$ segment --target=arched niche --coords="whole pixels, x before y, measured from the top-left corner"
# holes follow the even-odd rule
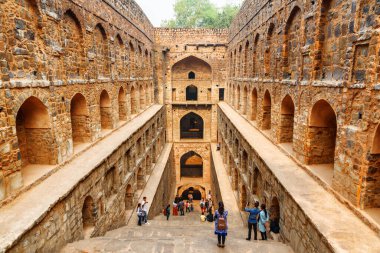
[[[180,121],[180,138],[183,139],[203,139],[204,133],[204,122],[202,118],[202,117],[195,113],[191,112],[182,117]]]
[[[82,143],[91,141],[91,136],[90,121],[89,112],[87,104],[85,97],[81,93],[76,93],[71,100],[70,112],[71,116],[72,136],[74,144],[78,143]]]
[[[46,106],[36,97],[32,96],[25,100],[19,109],[16,116],[16,132],[21,156],[22,166],[29,164],[56,164],[57,162],[55,141],[52,132],[49,114]]]
[[[280,113],[281,111],[280,120],[280,142],[283,143],[289,143],[293,141],[294,116],[295,108],[294,103],[292,99],[289,95],[286,95],[282,101],[281,106],[281,108]]]
[[[313,105],[310,116],[309,122],[308,133],[308,137],[307,135],[309,145],[308,164],[326,164],[334,162],[335,152],[335,148],[337,128],[337,124],[336,115],[333,109],[329,103],[325,100],[319,100]]]
[[[100,95],[100,112],[101,128],[104,129],[112,129],[113,124],[112,117],[112,110],[111,101],[107,91],[105,90],[103,90]]]
[[[203,177],[203,159],[200,155],[193,151],[190,151],[183,155],[180,160],[180,174],[181,178],[184,177],[193,177],[191,178]]]
[[[263,100],[263,114],[262,125],[262,129],[265,130],[271,129],[271,104],[272,104],[271,100],[271,96],[268,90],[266,90]]]

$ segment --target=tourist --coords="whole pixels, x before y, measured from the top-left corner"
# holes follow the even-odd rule
[[[209,205],[209,201],[208,198],[205,202],[205,211],[207,211],[208,213]]]
[[[189,201],[186,201],[186,205],[185,203],[186,208],[186,212],[190,212],[190,205]]]
[[[194,207],[192,202],[190,202],[190,211],[193,212],[194,211]]]
[[[169,220],[170,212],[170,204],[168,204],[165,210],[165,212],[167,220]]]
[[[177,204],[180,202],[181,198],[177,195],[176,194],[175,201],[173,201]]]
[[[245,211],[249,213],[248,226],[248,236],[246,239],[246,240],[250,240],[251,238],[251,232],[253,227],[254,233],[254,240],[257,240],[257,220],[256,218],[260,212],[259,208],[259,203],[257,200],[254,205],[254,208],[249,208],[249,203],[247,203],[247,205],[245,209]]]
[[[173,216],[178,216],[178,204],[175,202],[173,202]]]
[[[204,215],[205,211],[205,203],[203,197],[200,202],[200,206],[202,215]]]
[[[227,220],[228,211],[224,210],[224,206],[223,202],[219,202],[219,208],[216,210],[214,218],[215,222],[215,233],[218,237],[218,247],[224,247],[228,229],[228,225]]]
[[[193,195],[191,194],[189,194],[189,202],[192,203],[193,201]]]
[[[259,224],[259,229],[261,234],[262,240],[267,240],[267,237],[266,224],[269,220],[269,216],[267,210],[266,211],[266,206],[265,204],[261,204],[261,210],[258,216]]]
[[[143,211],[141,205],[141,203],[138,203],[137,210],[138,221],[138,225],[141,226],[142,224],[143,215]]]
[[[180,211],[180,215],[182,216],[186,215],[184,213],[184,202],[185,201],[181,200],[178,205]]]
[[[208,209],[208,213],[206,217],[206,218],[208,222],[213,222],[214,221],[214,217],[212,211],[212,206]]]
[[[143,212],[144,218],[143,220],[145,224],[150,224],[147,222],[148,212],[148,207],[147,196],[146,198],[144,195],[143,200],[141,204]]]

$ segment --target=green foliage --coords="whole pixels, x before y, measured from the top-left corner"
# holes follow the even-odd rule
[[[233,19],[239,10],[239,6],[230,5],[226,5],[221,8],[219,8],[208,0],[176,0],[174,5],[175,17],[174,19],[166,20],[162,23],[162,27],[175,28],[228,28],[230,25]]]

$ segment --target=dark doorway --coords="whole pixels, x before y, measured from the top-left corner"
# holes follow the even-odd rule
[[[224,88],[220,88],[219,91],[219,101],[224,101]]]
[[[182,156],[180,160],[181,172],[181,177],[194,177],[192,178],[199,177],[203,177],[203,160],[201,156],[195,152],[194,151],[190,151]]]
[[[194,113],[189,113],[182,118],[180,122],[180,130],[181,128],[180,137],[182,139],[188,138],[191,139],[203,139],[203,119],[198,115]]]
[[[197,87],[193,85],[190,85],[186,87],[186,100],[189,101],[196,101],[197,99]]]
[[[201,200],[202,196],[201,192],[200,191],[195,189],[192,187],[189,188],[183,192],[181,196],[183,200],[188,200],[188,195],[191,194],[193,195],[193,199],[196,200]]]

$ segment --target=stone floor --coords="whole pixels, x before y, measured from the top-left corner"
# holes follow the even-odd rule
[[[226,241],[226,247],[222,249],[217,247],[217,239],[213,232],[213,223],[205,222],[200,222],[200,212],[197,210],[190,214],[186,213],[185,216],[171,216],[168,222],[163,215],[155,217],[153,220],[150,220],[148,225],[144,225],[140,227],[134,224],[108,232],[105,236],[76,242],[68,245],[61,251],[62,253],[85,252],[139,252],[143,253],[152,252],[162,252],[166,253],[175,252],[184,252],[188,253],[193,252],[201,253],[220,252],[246,252],[275,253],[293,253],[292,249],[288,246],[281,243],[270,240],[265,242],[261,241],[246,241],[246,228],[242,226],[231,226]]]

